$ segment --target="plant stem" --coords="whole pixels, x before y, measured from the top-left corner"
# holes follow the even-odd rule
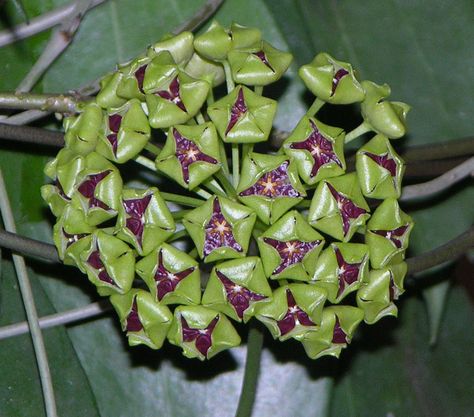
[[[232,146],[232,169],[233,183],[233,187],[236,189],[238,186],[240,178],[239,177],[239,147],[238,143],[233,143]]]
[[[0,108],[9,109],[35,109],[45,111],[64,113],[73,113],[77,112],[79,103],[84,101],[73,96],[60,94],[56,95],[52,94],[14,93],[0,93]]]
[[[201,197],[206,200],[210,199],[212,196],[212,194],[211,194],[199,187],[195,187],[192,191]]]
[[[155,172],[157,172],[157,170],[154,161],[150,160],[150,159],[140,155],[136,157],[135,156],[134,160],[141,165]]]
[[[196,198],[171,193],[163,192],[160,191],[160,194],[166,201],[175,203],[186,206],[193,207],[197,207],[201,206],[204,202],[203,200]]]
[[[205,120],[201,112],[198,112],[197,116],[196,114],[196,118],[197,124],[204,124],[205,122]]]
[[[258,380],[260,369],[262,348],[264,337],[262,331],[256,327],[255,323],[251,322],[252,324],[248,333],[246,362],[240,397],[236,414],[235,417],[249,417],[251,416],[257,390]]]
[[[148,141],[144,148],[145,149],[157,157],[158,157],[162,149],[158,146]]]
[[[185,215],[192,211],[193,210],[177,210],[179,211],[175,211],[171,212],[171,214],[174,220],[178,221],[182,219]]]
[[[316,97],[312,104],[306,113],[306,116],[311,117],[315,116],[316,114],[322,107],[325,103],[324,101]]]
[[[263,93],[263,86],[255,86],[254,89],[254,91],[256,94],[261,96]]]
[[[407,161],[420,161],[440,159],[445,159],[449,157],[454,157],[474,154],[474,137],[468,137],[459,139],[441,142],[415,146],[406,148],[402,153],[403,159]]]
[[[171,242],[182,239],[184,237],[188,236],[188,233],[186,229],[183,229],[175,233],[167,239],[167,242]]]
[[[345,142],[346,144],[357,138],[365,133],[370,131],[371,127],[365,122],[367,121],[363,121],[361,124],[350,132],[346,134],[345,138]]]
[[[6,248],[22,254],[22,255],[38,257],[58,263],[61,262],[60,260],[55,246],[53,245],[36,240],[28,238],[12,233],[0,229],[0,247]]]
[[[222,64],[224,68],[225,75],[227,88],[227,92],[229,93],[234,90],[235,86],[234,81],[232,75],[232,73],[229,62],[225,59],[222,63]]]
[[[223,187],[228,197],[229,197],[235,200],[237,198],[237,194],[235,189],[226,176],[222,169],[221,170],[214,174]]]
[[[216,181],[212,179],[208,179],[202,184],[212,192],[215,194],[220,196],[227,197],[226,193],[224,191]]]
[[[56,406],[50,371],[47,356],[41,331],[39,324],[34,298],[27,272],[26,265],[23,258],[18,255],[12,255],[17,275],[19,285],[24,305],[31,334],[40,377],[47,417],[53,417],[57,416]],[[0,171],[0,210],[2,215],[6,230],[15,234],[16,229],[13,215],[1,170]]]
[[[8,124],[0,123],[0,138],[22,142],[31,142],[42,145],[60,147],[64,146],[64,133],[35,127],[23,126],[17,126]]]

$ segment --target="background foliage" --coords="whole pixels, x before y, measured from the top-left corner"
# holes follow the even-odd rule
[[[381,0],[227,0],[215,17],[225,26],[234,21],[244,25],[260,27],[271,44],[294,53],[296,62],[289,74],[271,94],[281,101],[276,126],[290,131],[304,112],[308,99],[299,80],[292,80],[298,66],[310,61],[317,52],[326,51],[341,60],[350,62],[359,70],[360,78],[390,83],[394,100],[406,101],[414,107],[409,115],[410,135],[399,142],[401,146],[439,142],[472,134],[472,98],[474,91],[474,11],[471,1]],[[474,389],[472,283],[470,295],[464,283],[474,272],[465,261],[463,266],[439,271],[423,279],[423,287],[429,287],[440,278],[452,278],[436,347],[428,347],[430,325],[420,285],[411,285],[400,306],[400,320],[387,319],[362,331],[340,361],[325,359],[313,362],[306,359],[302,347],[292,342],[276,343],[266,338],[254,416],[469,416],[474,408]],[[128,348],[115,317],[111,315],[69,327],[46,330],[45,334],[60,416],[230,416],[235,413],[243,372],[245,345],[205,363],[187,360],[172,346],[155,353],[144,348]],[[204,1],[188,0],[110,0],[87,14],[71,47],[49,70],[36,90],[46,92],[64,92],[95,79],[137,53],[190,16]],[[54,151],[25,145],[11,146],[0,146],[0,166],[6,178],[20,233],[51,242],[51,219],[40,198],[39,189],[43,182],[42,166]],[[0,342],[0,416],[42,416],[42,397],[30,337],[22,336]],[[473,184],[465,183],[429,202],[405,207],[418,223],[412,235],[411,254],[421,253],[461,233],[472,224],[474,192]],[[84,278],[73,269],[29,261],[40,315],[77,307],[98,299]],[[45,33],[0,50],[0,91],[13,90],[36,61],[49,36]],[[0,326],[25,319],[9,255],[3,255],[0,286]],[[22,1],[30,18],[63,4],[64,0]],[[22,20],[17,10],[8,2],[1,10],[1,29]],[[342,124],[353,128],[357,122],[349,109]],[[470,274],[465,280],[454,279],[455,275]],[[330,110],[322,115],[333,122]]]

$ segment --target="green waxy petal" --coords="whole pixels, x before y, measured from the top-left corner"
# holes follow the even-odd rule
[[[318,256],[324,245],[324,238],[316,231],[312,228],[299,212],[293,210],[285,215],[262,234],[258,239],[258,244],[266,275],[272,279],[290,279],[306,281],[313,275]]]
[[[253,152],[246,155],[242,165],[240,180],[237,190],[239,196],[239,200],[247,206],[253,208],[260,219],[267,224],[272,224],[290,209],[301,201],[306,194],[297,174],[297,168],[295,162],[282,155],[271,155],[255,153]]]
[[[89,103],[83,107],[82,112],[77,116],[69,117],[64,120],[64,124],[65,134],[64,138],[66,146],[73,151],[81,155],[87,155],[95,149],[99,137],[102,133],[103,126],[102,122],[103,118],[103,111],[96,103]]]
[[[203,296],[202,304],[213,309],[223,313],[235,320],[247,322],[251,318],[262,303],[267,303],[271,301],[272,291],[267,281],[260,258],[256,257],[248,257],[244,258],[228,261],[217,264],[212,271]],[[246,304],[249,306],[243,310],[242,304]],[[242,317],[240,317],[240,312],[242,312]]]
[[[308,215],[309,223],[317,229],[334,237],[335,239],[346,242],[350,240],[356,231],[358,227],[363,226],[370,216],[369,209],[360,189],[356,173],[351,173],[335,178],[325,180],[319,183],[312,200]],[[333,192],[337,194],[337,199],[334,195]]]
[[[369,256],[368,246],[363,244],[347,243],[334,243],[321,253],[318,259],[310,282],[313,283],[327,291],[329,301],[334,304],[337,304],[350,293],[356,290],[360,287],[362,281],[366,280],[368,276]]]
[[[405,135],[406,131],[406,116],[411,107],[407,104],[399,102],[394,102],[383,100],[390,95],[391,90],[387,84],[379,85],[370,81],[363,81],[362,85],[366,92],[366,96],[364,100],[361,104],[361,112],[364,119],[374,132],[382,134],[391,139],[396,139]]]
[[[365,94],[364,90],[357,80],[351,65],[347,63],[336,60],[327,53],[319,53],[310,64],[304,65],[299,69],[299,74],[308,89],[321,100],[334,104],[348,104],[363,101]]]
[[[106,296],[116,293],[123,294],[127,293],[131,288],[135,275],[135,257],[130,247],[121,240],[100,230],[93,233],[89,247],[84,250],[80,256],[82,264],[82,269],[86,271],[89,279],[97,288],[99,295]]]
[[[184,69],[184,72],[190,76],[196,79],[201,79],[206,81],[214,87],[215,87],[221,84],[225,81],[225,75],[223,67],[220,63],[217,63],[202,57],[199,54],[195,53],[191,58]]]
[[[363,320],[364,314],[363,310],[356,307],[348,306],[331,306],[324,308],[322,315],[321,327],[318,330],[306,333],[302,341],[303,346],[308,356],[312,359],[316,359],[327,354],[338,358],[343,348],[350,342],[359,323]],[[343,335],[346,341],[342,343],[336,343],[341,341]],[[339,330],[336,335],[335,328]]]
[[[117,84],[116,93],[119,97],[130,100],[134,98],[144,102],[145,96],[143,90],[143,82],[146,75],[146,71],[148,66],[152,59],[146,56],[142,56],[135,59],[126,65],[119,67],[118,71],[121,75],[120,80]],[[120,107],[120,105],[112,107]]]
[[[274,338],[284,341],[290,338],[301,340],[306,333],[316,330],[320,326],[324,304],[326,300],[326,290],[306,284],[291,284],[277,288],[273,293],[273,300],[269,303],[260,305],[256,313],[256,318],[265,324]],[[294,327],[283,335],[280,323],[293,314],[304,314],[307,321],[305,326],[296,316],[293,320]],[[288,290],[296,303],[296,307],[288,306]]]
[[[122,82],[124,75],[121,71],[117,71],[108,74],[100,80],[100,90],[96,97],[96,103],[104,109],[108,109],[122,106],[126,101],[126,97],[118,95],[118,87]]]
[[[357,151],[356,160],[356,169],[362,192],[366,197],[379,199],[394,198],[400,197],[401,191],[401,184],[405,167],[404,162],[395,151],[386,137],[381,134],[377,135]]]
[[[163,51],[167,51],[170,53],[177,65],[184,66],[191,58],[194,52],[193,46],[194,36],[190,31],[184,31],[175,36],[168,36],[159,42],[151,46],[148,51],[148,56],[152,58],[157,54]]]
[[[213,123],[205,123],[198,125],[191,126],[183,125],[178,125],[171,127],[168,133],[166,144],[155,161],[157,169],[164,173],[185,188],[193,189],[215,173],[221,169],[220,156],[219,139]]]
[[[222,351],[239,345],[241,340],[238,334],[230,322],[225,315],[214,310],[200,306],[178,306],[174,312],[174,319],[168,335],[169,343],[179,346],[183,349],[183,355],[189,358],[197,358],[201,360],[209,359]],[[199,342],[196,340],[199,336],[199,329],[204,331],[210,326],[214,326],[210,334],[210,339],[211,343],[205,355],[197,348]],[[185,341],[183,335],[183,318],[190,330],[191,337],[195,336],[194,340]]]
[[[173,315],[167,306],[161,305],[154,301],[152,295],[145,291],[137,289],[133,289],[125,294],[114,294],[109,298],[119,317],[123,331],[127,332],[128,341],[130,346],[134,346],[143,344],[153,349],[157,349],[161,348],[165,340],[173,319]]]
[[[373,324],[386,316],[397,316],[398,311],[394,302],[404,291],[403,283],[407,270],[407,264],[404,262],[378,270],[371,270],[367,280],[363,282],[357,293],[357,304],[364,312],[364,321],[369,324]]]
[[[194,48],[200,55],[208,59],[220,61],[226,59],[228,53],[232,47],[232,37],[217,21],[213,21],[210,26],[205,32],[194,39]]]
[[[243,26],[236,23],[232,23],[230,30],[232,37],[232,45],[233,49],[240,49],[249,48],[261,42],[262,35],[260,30],[257,28]]]
[[[396,264],[402,261],[405,256],[405,252],[409,242],[409,236],[414,224],[412,218],[401,210],[396,199],[387,199],[375,210],[370,220],[367,224],[367,231],[365,237],[370,253],[370,260],[372,267],[378,269],[392,264]]]
[[[136,264],[136,272],[146,283],[154,299],[161,304],[199,304],[201,299],[201,284],[199,266],[195,260],[185,253],[177,249],[170,245],[163,243]]]
[[[209,116],[216,127],[219,134],[224,142],[229,143],[253,143],[266,141],[270,133],[277,107],[276,101],[259,95],[244,86],[237,86],[231,93],[209,106],[208,111]]]

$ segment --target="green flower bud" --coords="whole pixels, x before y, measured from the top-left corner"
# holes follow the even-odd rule
[[[191,126],[183,125],[178,125],[170,128],[164,148],[160,153],[155,162],[157,169],[176,181],[182,186],[186,188],[193,189],[215,173],[221,169],[220,156],[219,139],[213,123],[206,123],[204,124]]]
[[[406,131],[406,116],[411,107],[405,103],[388,101],[382,100],[390,95],[391,90],[387,84],[379,85],[371,81],[363,81],[362,85],[366,92],[366,96],[364,100],[361,104],[361,112],[364,119],[374,132],[382,134],[391,139],[399,138],[405,135]]]
[[[378,270],[371,270],[367,280],[362,284],[357,293],[357,304],[364,312],[364,321],[369,324],[373,324],[385,316],[397,316],[398,311],[394,301],[404,292],[403,283],[407,270],[407,264],[404,262]]]
[[[285,155],[271,155],[255,153],[252,152],[246,155],[243,162],[239,184],[237,190],[239,198],[245,205],[254,209],[260,219],[267,224],[271,224],[276,221],[292,207],[302,200],[306,193],[298,177],[296,164]]]
[[[124,66],[119,67],[118,71],[121,75],[120,80],[117,85],[116,90],[117,95],[126,99],[137,99],[141,101],[145,101],[144,88],[143,90],[145,76],[147,68],[152,59],[146,56],[142,56],[135,59],[128,64]],[[117,108],[121,106],[113,106]]]
[[[321,250],[324,245],[324,238],[309,225],[299,212],[295,210],[286,214],[258,238],[258,244],[266,275],[272,279],[281,279],[286,278],[307,281],[314,272],[317,259]]]
[[[190,31],[184,31],[176,35],[170,35],[166,36],[159,42],[151,46],[148,51],[148,56],[151,58],[163,51],[167,51],[170,53],[177,65],[184,66],[191,58],[194,52],[193,46],[194,36]]]
[[[86,272],[89,279],[97,288],[99,295],[106,296],[116,293],[123,294],[127,293],[131,288],[135,275],[135,257],[130,247],[121,240],[100,230],[93,232],[89,247],[84,250],[80,256],[82,267]]]
[[[213,60],[221,61],[226,59],[228,53],[232,48],[232,37],[217,21],[213,21],[207,31],[198,36],[194,40],[194,49],[202,56],[208,59]]]
[[[175,224],[172,216],[164,200],[161,196],[157,188],[152,187],[146,190],[132,189],[124,189],[122,193],[122,200],[119,212],[116,230],[119,238],[131,244],[138,252],[142,256],[146,255],[163,242],[175,232]]]
[[[184,69],[184,72],[195,79],[199,79],[207,81],[212,87],[220,86],[225,80],[225,75],[224,70],[222,65],[209,60],[200,56],[199,54],[195,53],[191,58]]]
[[[232,23],[230,30],[232,41],[232,47],[235,49],[240,49],[249,48],[261,42],[262,35],[260,30],[257,28],[248,27],[240,25],[236,23]]]
[[[82,210],[85,214],[87,221],[91,226],[95,226],[116,216],[120,206],[120,201],[122,189],[122,180],[119,172],[115,166],[98,154],[94,152],[85,157],[85,162],[84,169],[79,173],[76,184],[77,189],[72,196],[71,204],[76,208]]]
[[[334,304],[338,304],[347,295],[360,287],[362,281],[367,279],[368,273],[369,255],[368,246],[363,244],[343,243],[333,243],[321,253],[317,262],[311,282],[323,288],[327,291],[329,301]]]
[[[295,159],[299,174],[305,183],[312,185],[323,179],[338,176],[344,174],[346,167],[344,155],[344,142],[345,134],[343,129],[326,125],[313,118],[309,118],[305,115],[298,124],[292,133],[285,141],[283,145],[284,152]]]
[[[321,323],[323,307],[326,300],[326,294],[325,290],[308,284],[291,284],[277,288],[273,294],[273,299],[270,303],[261,305],[256,312],[256,318],[264,323],[268,328],[274,338],[284,341],[290,338],[294,338],[300,340],[309,332],[316,330]]]
[[[109,298],[119,317],[123,331],[127,333],[128,340],[130,346],[134,346],[143,344],[153,349],[160,349],[167,335],[173,319],[173,315],[169,308],[154,301],[150,293],[137,289],[133,289],[125,294],[114,294]]]
[[[122,81],[124,75],[119,69],[117,71],[110,73],[103,77],[100,81],[100,89],[97,95],[95,100],[98,105],[104,109],[114,108],[122,106],[126,102],[126,98],[118,95],[117,91],[119,86]]]
[[[163,51],[154,58],[148,66],[145,75],[143,87],[146,95],[146,101],[149,111],[149,119],[150,125],[154,128],[167,128],[174,125],[185,123],[197,114],[207,98],[210,88],[210,84],[206,81],[194,79],[185,73],[179,70],[172,57],[168,52]]]
[[[163,243],[155,249],[147,256],[139,261],[136,265],[136,271],[140,277],[144,280],[153,296],[153,299],[162,304],[199,304],[201,299],[201,286],[199,266],[195,260],[185,253],[168,244]]]
[[[244,257],[246,255],[252,230],[256,219],[256,214],[250,209],[242,205],[223,197],[213,197],[206,202],[201,206],[193,210],[184,217],[183,224],[191,237],[198,251],[199,256],[204,259],[204,262],[211,262],[220,260]]]
[[[336,239],[346,242],[350,240],[358,227],[362,226],[370,216],[368,206],[362,195],[358,182],[356,173],[351,173],[335,178],[325,180],[319,183],[312,200],[308,215],[309,223],[317,229],[332,236]]]
[[[83,272],[85,272],[81,260],[81,253],[89,247],[92,239],[91,233],[96,229],[87,223],[85,215],[83,211],[68,205],[64,209],[61,216],[56,223],[53,229],[53,239],[58,252],[59,258],[67,265],[75,265]]]
[[[364,317],[364,313],[360,308],[349,306],[331,306],[324,308],[322,315],[321,327],[315,331],[307,332],[304,336],[302,343],[307,355],[312,359],[316,359],[327,354],[338,358],[343,348],[347,347],[350,342],[357,327]]]
[[[239,322],[243,320],[245,323],[254,315],[256,310],[263,303],[267,303],[271,301],[272,291],[267,281],[260,258],[256,257],[247,257],[221,263],[215,266],[212,271],[203,296],[202,304],[213,309],[221,312]]]
[[[232,77],[236,83],[243,84],[250,86],[264,86],[274,82],[281,78],[287,70],[293,58],[291,54],[286,52],[281,51],[273,47],[264,40],[257,45],[249,49],[238,49],[230,51],[228,55],[229,62],[232,72]]]
[[[209,359],[222,351],[239,345],[241,340],[238,334],[226,316],[214,310],[199,306],[178,306],[174,312],[174,319],[168,335],[169,342],[182,348],[184,356],[191,358],[197,358],[201,360]]]
[[[319,53],[310,64],[304,65],[299,69],[299,74],[308,89],[321,100],[334,104],[348,104],[363,101],[365,93],[364,90],[357,80],[352,66],[348,63],[338,61],[326,53]]]
[[[253,143],[266,141],[272,128],[273,121],[276,111],[277,105],[276,101],[262,96],[255,93],[246,87],[242,86],[237,86],[231,93],[209,106],[208,111],[209,116],[214,123],[220,136],[225,143]]]
[[[64,139],[66,146],[72,151],[81,155],[86,155],[93,151],[97,144],[98,138],[102,133],[103,110],[95,103],[89,103],[84,106],[82,111],[79,115],[65,118],[63,123],[65,131]]]
[[[370,253],[370,260],[372,267],[377,269],[382,268],[388,265],[400,263],[404,259],[407,246],[408,248],[409,236],[414,224],[412,218],[401,210],[396,199],[387,199],[375,210],[370,220],[367,224],[367,231],[365,237],[366,243],[368,244]]]
[[[108,159],[117,163],[124,163],[139,154],[150,138],[150,128],[147,117],[142,108],[139,100],[133,99],[126,103],[121,107],[108,112],[103,122],[104,126],[103,130],[104,134],[100,136],[96,151]]]
[[[403,161],[395,151],[386,137],[379,134],[358,150],[356,157],[356,169],[362,192],[366,197],[379,199],[394,198],[400,197],[402,179],[405,167]]]

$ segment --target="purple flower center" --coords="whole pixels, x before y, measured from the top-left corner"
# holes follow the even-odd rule
[[[346,288],[358,280],[360,271],[360,267],[363,262],[357,263],[350,263],[346,262],[341,253],[339,249],[336,246],[334,249],[338,265],[338,270],[337,270],[339,285],[338,292],[337,296],[340,296]]]
[[[330,183],[326,182],[326,186],[327,185],[332,195],[336,201],[342,218],[343,226],[343,232],[346,236],[349,230],[351,221],[356,219],[367,212],[366,210],[359,207],[352,202],[349,198],[342,194],[337,191]]]
[[[273,170],[264,174],[263,176],[259,178],[255,184],[238,194],[242,196],[258,195],[270,198],[283,197],[298,197],[300,196],[299,192],[295,190],[290,181],[287,170],[289,163],[288,161],[284,161],[280,166]]]
[[[180,272],[172,272],[166,269],[163,263],[162,250],[160,250],[158,256],[158,266],[154,278],[156,283],[157,289],[157,295],[158,301],[161,301],[164,297],[167,294],[174,291],[179,283],[185,278],[191,274],[195,269],[195,267],[191,267],[187,269]]]
[[[100,253],[97,249],[88,256],[87,263],[94,268],[97,272],[98,278],[102,281],[112,285],[117,286],[114,280],[110,276],[107,271],[100,257]]]
[[[289,289],[286,289],[286,293],[288,308],[287,312],[283,319],[276,321],[282,337],[292,331],[297,325],[308,326],[315,326],[315,323],[312,322],[307,313],[302,310],[296,303],[293,295]]]
[[[89,234],[86,233],[82,234],[70,234],[66,232],[65,232],[64,228],[62,228],[62,232],[67,242],[66,243],[66,248],[67,248],[78,241],[79,240],[89,235]]]
[[[135,71],[134,75],[137,81],[139,91],[142,93],[144,93],[143,89],[143,85],[145,73],[147,66],[148,65],[143,65],[136,71]]]
[[[117,136],[121,125],[122,120],[122,116],[118,114],[114,114],[109,116],[109,129],[111,132],[107,137],[108,141],[111,143],[113,150],[114,155],[116,156],[117,152],[118,140]]]
[[[273,276],[280,273],[291,265],[301,262],[305,255],[316,247],[322,242],[318,240],[307,242],[297,240],[281,241],[272,238],[264,237],[264,242],[276,249],[281,259],[280,265],[273,271]]]
[[[136,297],[134,297],[132,307],[126,319],[126,330],[132,332],[138,332],[142,330],[143,326],[140,320],[138,313],[138,308],[136,300]]]
[[[159,91],[155,93],[162,98],[167,100],[173,103],[184,112],[187,112],[186,108],[181,98],[180,93],[180,83],[177,75],[171,82],[169,86],[169,91],[163,90]]]
[[[226,136],[244,114],[248,111],[244,98],[243,90],[244,89],[240,88],[237,98],[234,104],[231,109],[230,119],[227,127],[225,133]]]
[[[371,158],[375,163],[389,171],[392,177],[396,177],[396,173],[397,165],[395,160],[388,155],[390,154],[386,153],[381,155],[372,154],[374,153],[365,152],[364,154]]]
[[[99,207],[105,210],[111,209],[104,203],[100,200],[95,197],[95,190],[98,184],[113,171],[109,170],[97,174],[88,175],[85,181],[84,180],[78,188],[78,190],[81,194],[89,200],[89,208]]]
[[[194,163],[199,161],[208,163],[213,164],[217,164],[218,162],[216,159],[202,152],[194,142],[182,136],[177,129],[173,128],[173,134],[176,144],[176,155],[181,165],[184,180],[188,185],[189,181],[189,166]]]
[[[312,131],[308,137],[304,141],[292,143],[290,146],[291,149],[296,149],[305,150],[309,152],[313,158],[314,162],[310,175],[311,178],[315,177],[322,166],[331,163],[335,163],[342,168],[342,163],[334,151],[334,143],[322,135],[314,122],[310,120]]]
[[[227,300],[228,300],[235,310],[239,318],[242,319],[244,312],[249,306],[251,301],[260,301],[266,298],[265,296],[254,292],[240,285],[235,283],[222,273],[216,269],[217,276],[224,286],[226,293]]]
[[[275,71],[267,59],[266,55],[262,49],[261,51],[259,51],[252,54],[256,56],[273,72],[275,72]]]
[[[344,344],[348,343],[348,342],[346,334],[343,330],[340,325],[339,319],[336,315],[336,320],[333,332],[333,336],[332,343],[339,344]]]
[[[235,240],[232,227],[228,221],[227,221],[222,213],[218,199],[216,198],[213,203],[213,212],[209,221],[205,226],[205,239],[203,252],[205,257],[208,255],[214,250],[221,247],[228,247],[240,252],[244,251],[239,243]]]
[[[390,240],[396,247],[396,248],[400,249],[402,247],[404,238],[409,225],[407,224],[408,225],[404,225],[392,230],[371,230],[371,232]]]
[[[123,206],[126,212],[129,217],[126,220],[126,227],[135,235],[140,246],[142,245],[143,234],[144,230],[145,222],[145,212],[150,202],[152,195],[146,195],[145,197],[137,199],[133,199],[123,200]]]
[[[201,354],[207,357],[207,353],[209,349],[212,345],[212,333],[219,319],[219,315],[215,317],[206,328],[202,329],[191,328],[183,316],[181,316],[182,333],[183,341],[186,342],[195,342],[195,346]]]
[[[332,82],[332,89],[331,96],[333,96],[340,81],[343,77],[349,74],[350,73],[346,70],[342,68],[335,72]]]

